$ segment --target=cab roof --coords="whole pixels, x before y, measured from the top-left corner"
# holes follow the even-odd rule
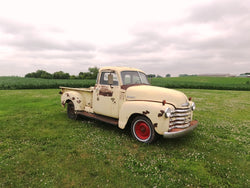
[[[145,72],[139,69],[128,67],[118,67],[106,66],[108,67],[103,67],[99,70],[101,71],[106,70],[113,70],[118,72],[127,71],[134,71]]]

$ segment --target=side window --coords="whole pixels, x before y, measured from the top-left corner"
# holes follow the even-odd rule
[[[131,75],[127,74],[125,75],[124,76],[124,85],[132,84],[131,83]]]
[[[108,82],[108,75],[111,74],[113,75],[113,85],[118,86],[118,81],[117,74],[115,73],[106,72],[102,72],[101,75],[100,80],[100,84],[103,85],[109,85]]]

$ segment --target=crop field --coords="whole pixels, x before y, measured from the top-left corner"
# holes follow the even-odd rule
[[[187,96],[191,96],[196,103],[197,109],[194,115],[199,122],[198,128],[191,134],[179,139],[165,139],[161,138],[151,145],[140,143],[133,139],[128,130],[121,130],[111,125],[87,119],[82,119],[75,121],[67,118],[66,110],[60,106],[60,97],[58,89],[30,90],[0,90],[0,187],[125,187],[249,187],[250,161],[249,155],[250,95],[249,91],[205,90],[181,89]]]
[[[246,90],[250,91],[250,78],[238,77],[205,77],[193,76],[189,76],[187,77],[157,78],[152,79],[152,85],[154,85],[162,87],[173,88],[185,88],[202,89],[206,89],[227,90]]]
[[[59,86],[79,87],[86,87],[86,88],[94,85],[95,84],[95,80],[89,80],[61,79],[49,79],[33,78],[13,77],[0,77],[0,90],[22,89],[42,89],[59,88]]]
[[[183,77],[161,78],[153,78],[151,81],[152,85],[170,88],[183,88],[204,89],[228,90],[241,90],[250,91],[250,78],[234,77],[203,77],[191,76],[189,77]],[[31,78],[12,77],[0,77],[0,90],[20,89],[48,89],[52,88],[56,89],[60,86],[77,87],[87,87],[94,86],[96,80],[85,80],[71,79],[67,80],[49,79]]]

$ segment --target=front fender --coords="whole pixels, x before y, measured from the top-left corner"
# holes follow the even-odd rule
[[[68,101],[72,101],[74,105],[76,111],[81,110],[83,110],[85,105],[85,100],[83,96],[78,92],[74,91],[68,91],[64,93],[63,93],[61,97],[61,103],[64,107],[65,105]]]
[[[162,112],[168,107],[172,109],[173,109],[173,106],[167,104],[163,105],[163,104],[158,102],[138,101],[127,101],[125,102],[124,102],[120,110],[119,115],[119,122],[118,124],[119,128],[124,129],[130,118],[132,115],[137,114],[143,115],[150,119],[155,128],[155,130],[158,134],[162,135],[169,130],[169,118],[166,118],[164,114]]]

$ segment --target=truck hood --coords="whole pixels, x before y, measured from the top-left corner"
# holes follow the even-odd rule
[[[188,100],[185,94],[179,91],[176,91],[176,90],[159,87],[151,86],[147,86],[143,85],[141,86],[133,86],[128,88],[127,91],[127,100],[130,101],[135,100],[150,101],[161,102],[164,100],[166,100],[166,102],[171,104],[175,106],[177,108],[184,107],[186,103],[187,104],[188,104]]]

